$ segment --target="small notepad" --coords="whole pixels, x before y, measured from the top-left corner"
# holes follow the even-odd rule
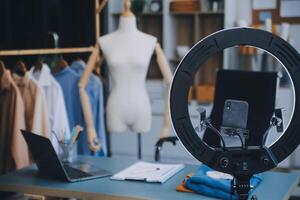
[[[122,180],[141,181],[150,182],[163,183],[173,176],[185,167],[181,164],[161,164],[145,162],[140,161],[136,163],[116,174],[111,177],[111,179],[116,180]]]

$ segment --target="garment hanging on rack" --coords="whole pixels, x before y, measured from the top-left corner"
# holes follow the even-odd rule
[[[23,77],[16,74],[13,74],[13,79],[17,86],[22,96],[23,101],[24,105],[25,115],[25,120],[26,130],[28,130],[35,133],[40,134],[45,137],[49,137],[49,130],[48,119],[49,119],[46,105],[46,101],[42,90],[38,85],[30,76],[28,72],[27,71]]]
[[[99,155],[97,156],[107,155],[106,134],[105,130],[104,115],[104,108],[103,89],[103,85],[99,78],[95,75],[92,75],[90,78],[86,88],[87,93],[89,97],[92,110],[94,123],[98,138],[100,139],[101,145],[102,150],[95,155]],[[86,134],[81,134],[79,138],[78,145],[78,152],[79,154],[90,155],[91,153],[88,147],[87,142],[87,138]],[[81,60],[77,60],[79,61],[74,61],[71,65],[71,69],[75,71],[79,76],[81,76],[86,66],[85,62]]]
[[[5,70],[0,79],[0,143],[0,174],[3,174],[7,172],[15,169],[19,169],[28,165],[29,165],[29,157],[28,148],[24,139],[19,129],[25,129],[24,112],[24,107],[21,95],[11,76],[10,70]]]
[[[70,129],[77,125],[79,125],[84,126],[83,117],[80,101],[79,91],[78,88],[78,84],[80,77],[79,75],[78,75],[72,70],[68,67],[55,74],[54,76],[60,85],[63,91],[64,99],[65,100],[68,117]]]
[[[62,90],[58,82],[54,78],[51,74],[49,67],[44,63],[40,71],[35,71],[33,66],[29,72],[31,77],[32,77],[36,80],[38,84],[43,90],[45,97],[46,97],[47,109],[49,116],[49,120],[51,135],[50,137],[55,150],[59,153],[59,145],[56,137],[52,134],[53,130],[59,138],[64,138],[63,132],[66,132],[66,137],[69,138],[70,134],[70,130],[68,122],[67,114],[63,95]]]

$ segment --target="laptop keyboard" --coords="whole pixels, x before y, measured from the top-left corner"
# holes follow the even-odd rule
[[[91,175],[80,170],[74,168],[68,165],[64,165],[64,167],[68,175],[71,179],[78,179],[88,177],[92,176]]]

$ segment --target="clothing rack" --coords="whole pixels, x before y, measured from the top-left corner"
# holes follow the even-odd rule
[[[37,49],[19,50],[6,50],[0,51],[0,56],[12,56],[29,55],[38,55],[51,54],[55,54],[74,53],[78,53],[91,52],[95,49],[94,48],[93,46],[89,47],[71,48],[67,48],[41,49]]]
[[[103,61],[103,59],[99,59],[100,54],[96,56],[92,56],[94,52],[99,51],[98,38],[100,35],[100,14],[103,10],[108,1],[109,0],[94,0],[95,4],[95,42],[94,46],[85,47],[63,48],[53,48],[33,49],[29,49],[7,50],[0,50],[0,56],[12,56],[33,55],[40,55],[53,54],[84,53],[90,53],[90,55],[87,63],[91,65],[95,66],[98,60],[100,61],[100,65]],[[108,136],[108,132],[106,131],[107,136]],[[108,152],[111,152],[110,151],[108,148]],[[107,146],[109,147],[109,143]]]

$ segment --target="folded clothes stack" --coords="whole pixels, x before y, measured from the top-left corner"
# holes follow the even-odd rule
[[[176,187],[177,191],[184,192],[192,192],[200,194],[211,197],[229,200],[237,200],[237,193],[232,194],[231,186],[231,182],[233,178],[231,175],[218,172],[212,169],[205,165],[201,165],[195,175],[191,174],[188,174],[185,179],[180,186]],[[261,176],[255,174],[250,181],[250,185],[254,190],[262,181]]]

